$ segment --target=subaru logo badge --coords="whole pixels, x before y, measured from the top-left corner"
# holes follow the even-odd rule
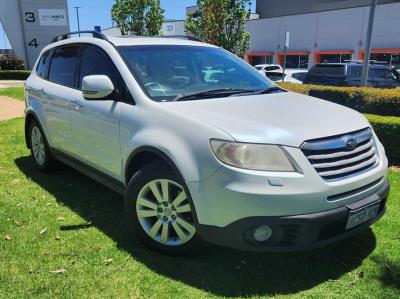
[[[358,144],[356,140],[352,138],[353,139],[349,139],[346,143],[346,148],[349,150],[354,150],[358,145]]]

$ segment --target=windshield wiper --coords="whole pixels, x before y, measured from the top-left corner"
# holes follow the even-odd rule
[[[173,101],[180,101],[196,99],[202,98],[206,98],[214,96],[225,96],[243,93],[250,93],[254,92],[254,90],[248,89],[241,89],[225,88],[221,88],[219,89],[215,89],[198,92],[191,93],[187,94],[179,95],[174,98]]]
[[[254,93],[255,95],[260,94],[267,94],[277,92],[286,92],[285,90],[277,86],[273,86],[275,87],[270,87]]]

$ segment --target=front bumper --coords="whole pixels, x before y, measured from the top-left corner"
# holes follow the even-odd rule
[[[325,245],[347,238],[365,229],[382,217],[385,212],[385,206],[389,191],[389,182],[386,180],[383,186],[375,193],[357,202],[338,208],[322,212],[292,216],[276,217],[263,216],[243,218],[232,223],[224,227],[219,227],[199,224],[197,229],[201,237],[208,242],[224,246],[243,250],[254,251],[291,251],[308,249]],[[362,207],[380,201],[379,213],[377,217],[358,226],[349,230],[345,230],[345,228],[350,211],[358,209]],[[272,236],[267,242],[258,242],[253,239],[252,234],[255,228],[263,225],[269,225],[273,230]]]

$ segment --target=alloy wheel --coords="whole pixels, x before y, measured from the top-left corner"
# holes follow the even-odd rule
[[[31,138],[31,144],[34,157],[36,162],[42,167],[45,163],[45,147],[44,140],[42,134],[40,130],[37,126],[32,127]]]
[[[136,211],[139,222],[146,233],[155,241],[164,245],[171,246],[177,246],[185,244],[192,239],[195,234],[195,227],[193,223],[192,211],[184,188],[178,183],[174,181],[166,179],[156,179],[149,182],[142,187],[138,195],[136,203]]]

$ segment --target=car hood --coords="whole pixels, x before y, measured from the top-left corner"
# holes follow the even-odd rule
[[[369,126],[368,121],[359,113],[346,107],[315,98],[291,92],[273,94],[233,97],[192,101],[166,103],[168,108],[181,115],[207,123],[231,135],[233,139],[239,142],[264,143],[278,144],[297,147],[307,140],[342,134],[362,129]]]

